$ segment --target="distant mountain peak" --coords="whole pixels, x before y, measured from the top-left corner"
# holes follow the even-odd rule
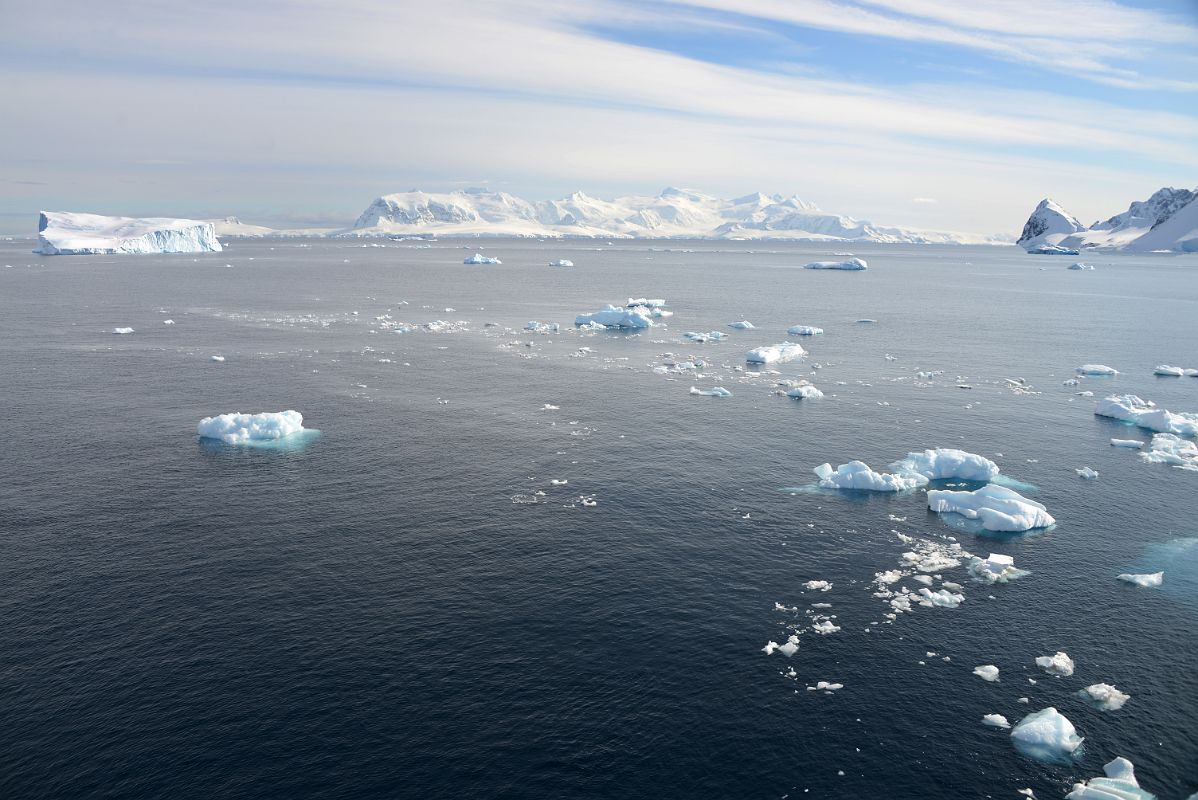
[[[1029,249],[1045,244],[1074,248],[1099,248],[1115,250],[1187,250],[1198,243],[1198,222],[1192,225],[1187,221],[1198,215],[1198,190],[1180,189],[1166,187],[1156,191],[1146,200],[1132,202],[1126,211],[1086,227],[1049,197],[1041,201],[1028,220],[1017,243]],[[1148,233],[1166,228],[1165,234],[1148,237]]]

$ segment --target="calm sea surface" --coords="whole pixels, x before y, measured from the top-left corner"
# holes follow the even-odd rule
[[[201,256],[33,257],[30,241],[0,242],[0,405],[5,432],[0,492],[0,798],[798,798],[1017,798],[1020,787],[1056,799],[1118,754],[1133,760],[1143,786],[1167,800],[1198,791],[1198,474],[1149,463],[1107,442],[1150,434],[1092,415],[1094,398],[1131,391],[1174,411],[1198,411],[1198,379],[1154,377],[1156,363],[1198,368],[1198,256],[1087,256],[1095,271],[1067,271],[1074,258],[1030,257],[1013,248],[697,243],[388,242],[259,240]],[[982,538],[928,512],[923,492],[869,495],[812,491],[814,466],[860,458],[877,468],[925,447],[958,447],[992,458],[1058,519],[1050,531]],[[963,566],[943,572],[967,597],[958,609],[918,607],[890,623],[870,581],[914,546],[898,536],[1010,555],[1030,576],[993,587],[971,581]],[[215,413],[299,410],[320,435],[288,448],[235,448],[196,439],[196,422]],[[1073,765],[1045,765],[1017,754],[1007,732],[980,724],[988,712],[1016,719],[1050,705],[1062,711],[1086,740]],[[674,315],[642,334],[576,332],[573,316],[641,296],[665,298]],[[791,324],[822,326],[806,358],[758,375],[745,371],[745,350],[782,341]],[[1122,711],[1097,712],[1074,693],[1103,681],[1132,695]],[[805,271],[798,266],[848,248],[871,263],[864,273]],[[1033,660],[1063,649],[1078,663],[1072,678],[1046,676]],[[779,380],[809,378],[827,396],[799,402],[776,394]],[[1064,386],[1081,363],[1108,363],[1122,374]],[[1165,570],[1161,589],[1137,589],[1116,574]],[[802,629],[794,657],[761,651],[792,631]],[[504,264],[466,267],[461,260],[481,246]],[[721,343],[689,343],[684,331],[727,331]],[[815,634],[810,613],[832,616],[840,632]],[[1000,681],[988,684],[971,673],[981,663],[1000,667]],[[729,388],[732,398],[690,396],[690,386]],[[529,320],[561,324],[557,334],[521,331]],[[653,368],[698,359],[699,369],[661,374]],[[821,680],[844,684],[832,694],[806,689]],[[827,593],[803,589],[814,578],[833,582]]]

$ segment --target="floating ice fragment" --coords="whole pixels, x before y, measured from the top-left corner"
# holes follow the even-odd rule
[[[805,589],[812,590],[817,590],[823,592],[829,591],[833,586],[832,582],[824,580],[809,580],[803,584]]]
[[[468,265],[491,264],[499,264],[503,263],[498,258],[485,256],[479,253],[476,253],[464,260],[463,263]]]
[[[728,327],[736,329],[753,329],[756,327],[750,322],[746,320],[728,323]]]
[[[813,385],[805,381],[801,381],[787,391],[786,396],[796,399],[819,399],[824,397],[824,393]]]
[[[602,310],[589,314],[581,314],[576,317],[575,326],[601,325],[608,328],[645,329],[653,327],[653,322],[648,316],[637,309],[625,309],[609,304]]]
[[[1164,572],[1140,574],[1123,573],[1117,576],[1117,579],[1140,587],[1147,588],[1158,587],[1162,585]]]
[[[821,691],[832,692],[843,688],[843,684],[830,682],[821,680],[816,683],[816,685],[806,687],[808,691]]]
[[[215,439],[230,444],[248,444],[257,441],[269,441],[281,439],[304,431],[302,415],[293,409],[281,412],[266,412],[254,414],[230,413],[202,419],[197,426],[197,434],[202,438]]]
[[[1014,746],[1024,755],[1044,762],[1067,764],[1074,753],[1083,742],[1083,738],[1078,736],[1072,723],[1052,706],[1025,716],[1012,730],[1011,736]]]
[[[1095,268],[1093,265],[1082,262],[1076,262],[1068,267],[1069,270],[1094,270]]]
[[[665,298],[650,298],[643,297],[639,298],[628,298],[627,307],[632,308],[638,307],[653,308],[663,308],[666,304]]]
[[[1182,368],[1169,365],[1160,364],[1154,367],[1154,374],[1159,376],[1182,377],[1186,374],[1186,370]]]
[[[1106,683],[1097,683],[1078,691],[1077,695],[1099,710],[1108,711],[1119,710],[1130,699],[1129,695]]]
[[[166,325],[174,325],[175,321],[172,319],[165,319],[167,320],[163,320],[163,324]]]
[[[1082,375],[1097,376],[1113,376],[1119,374],[1118,370],[1108,366],[1100,364],[1083,364],[1077,368],[1077,372]]]
[[[842,629],[829,620],[823,620],[812,625],[812,629],[813,631],[822,635],[828,635],[839,631]]]
[[[1000,554],[990,553],[986,559],[974,557],[968,567],[968,571],[975,579],[987,584],[1004,583],[1026,576],[1029,572],[1015,567],[1011,556]]]
[[[914,489],[927,482],[919,476],[883,473],[875,472],[866,463],[859,461],[854,461],[838,466],[834,471],[828,462],[813,469],[819,480],[819,485],[825,488],[893,492]]]
[[[212,355],[210,358],[211,361],[216,362],[223,362],[226,360],[224,356],[218,355]]]
[[[1035,659],[1036,665],[1043,669],[1048,674],[1060,677],[1067,677],[1073,674],[1075,666],[1074,662],[1064,651],[1058,651],[1052,656],[1042,656]]]
[[[926,604],[937,607],[952,608],[958,607],[965,599],[963,595],[958,593],[954,593],[944,589],[933,591],[925,587],[918,589],[918,594],[925,599]]]
[[[821,335],[825,332],[822,328],[805,325],[794,325],[788,329],[788,335],[810,336]]]
[[[929,509],[939,513],[954,512],[970,519],[978,519],[987,531],[1020,532],[1052,525],[1056,522],[1043,505],[1028,499],[1010,489],[1000,486],[988,485],[972,492],[940,490],[932,490],[927,493]]]
[[[788,657],[793,656],[795,652],[797,652],[799,645],[799,638],[797,635],[791,634],[786,642],[778,646],[778,650]]]
[[[804,269],[823,270],[841,270],[858,271],[867,269],[868,266],[866,261],[860,258],[853,258],[843,261],[826,261],[812,262],[804,265]]]
[[[1075,469],[1075,471],[1078,475],[1080,477],[1087,480],[1094,480],[1098,478],[1099,474],[1097,471],[1087,466]]]
[[[1168,433],[1155,433],[1150,443],[1148,451],[1141,453],[1141,459],[1147,462],[1168,464],[1181,469],[1198,471],[1198,444]]]
[[[1146,443],[1138,440],[1121,439],[1113,438],[1110,441],[1110,446],[1131,449],[1142,449]]]
[[[536,332],[550,333],[551,332],[558,332],[560,327],[558,323],[544,323],[537,321],[529,321],[524,327],[525,330]]]
[[[548,265],[558,267],[571,267],[575,265],[572,261],[565,259],[558,259],[553,261]]]
[[[703,343],[710,341],[720,341],[728,337],[725,333],[717,331],[709,332],[688,332],[684,333],[684,337],[692,341]]]
[[[39,218],[39,247],[33,252],[44,255],[76,255],[221,252],[222,247],[217,239],[213,223],[189,219],[112,217],[92,214],[65,212],[42,212]]]
[[[806,352],[802,346],[796,343],[784,342],[775,345],[765,346],[751,350],[746,353],[746,361],[750,363],[760,363],[765,364],[786,362],[802,356]]]
[[[982,723],[987,726],[996,728],[1007,729],[1011,727],[1006,717],[1000,714],[985,714],[982,719]]]
[[[111,333],[119,335],[130,334],[135,332],[133,328],[129,327],[117,327],[112,329]]]
[[[1122,757],[1117,757],[1103,767],[1106,777],[1097,777],[1083,783],[1075,783],[1071,792],[1066,796],[1065,800],[1155,800],[1156,796],[1140,788],[1134,773],[1134,766],[1132,762]]]
[[[943,480],[952,479],[987,482],[993,480],[1000,472],[999,467],[992,461],[982,456],[951,448],[937,448],[916,452],[911,452],[903,459],[891,465],[890,469],[895,472],[919,475],[928,480]]]
[[[998,680],[999,676],[999,667],[992,665],[981,665],[973,669],[973,674],[989,682],[994,682]]]
[[[714,387],[710,389],[700,389],[694,386],[690,386],[689,394],[724,398],[733,396],[730,391],[721,387]]]
[[[1198,436],[1198,414],[1188,413],[1176,413],[1156,407],[1155,403],[1143,399],[1135,395],[1112,395],[1096,403],[1095,414],[1125,421],[1156,432],[1192,437]]]

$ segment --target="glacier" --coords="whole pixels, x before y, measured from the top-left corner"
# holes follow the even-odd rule
[[[170,218],[128,218],[82,213],[42,211],[39,218],[38,247],[32,252],[43,255],[88,255],[221,252],[222,247],[216,236],[215,227],[211,222]]]

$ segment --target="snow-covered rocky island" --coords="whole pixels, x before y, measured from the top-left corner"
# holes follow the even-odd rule
[[[1135,252],[1167,251],[1172,252],[1198,252],[1198,190],[1167,188],[1159,190],[1146,200],[1131,203],[1128,210],[1087,227],[1049,197],[1041,201],[1029,218],[1017,243],[1033,254],[1077,254],[1080,249],[1094,249]]]
[[[85,255],[220,252],[222,248],[212,222],[170,218],[130,218],[81,213],[42,211],[39,220],[39,243],[35,253],[46,255]]]

